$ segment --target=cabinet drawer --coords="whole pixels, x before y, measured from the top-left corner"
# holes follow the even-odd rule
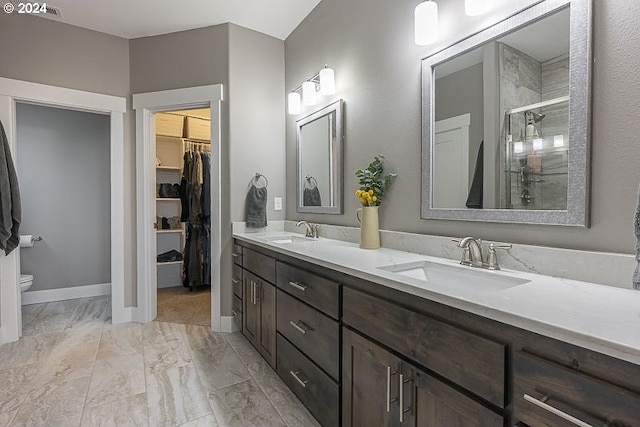
[[[610,426],[640,426],[640,395],[607,382],[529,354],[522,352],[516,352],[514,359],[514,415],[516,422],[520,422],[532,427],[542,426],[573,427],[577,425]],[[629,372],[630,375],[640,376],[640,366],[636,372]]]
[[[339,374],[339,324],[327,316],[290,296],[278,288],[277,295],[277,330],[336,380]]]
[[[232,283],[233,291],[234,295],[241,299],[243,298],[243,271],[242,267],[236,264],[233,264],[232,275]]]
[[[234,296],[232,302],[232,308],[233,320],[237,327],[242,331],[242,314],[243,316],[242,301],[238,297]]]
[[[277,372],[282,379],[323,426],[332,427],[339,425],[339,386],[327,375],[316,366],[302,353],[278,333],[277,340]]]
[[[332,317],[335,319],[339,319],[339,284],[293,266],[279,262],[277,264],[277,286],[282,289]]]
[[[240,266],[242,266],[243,262],[243,248],[237,244],[233,244],[232,253],[232,257],[234,264],[236,264]]]
[[[458,384],[499,407],[504,407],[505,361],[506,346],[405,308],[346,287],[343,290],[343,322],[349,325],[442,376]]]
[[[247,248],[243,248],[242,257],[242,263],[243,267],[260,277],[272,283],[275,283],[275,267],[276,261],[272,258]]]

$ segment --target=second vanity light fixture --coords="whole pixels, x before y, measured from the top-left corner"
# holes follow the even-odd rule
[[[335,93],[335,74],[333,69],[326,66],[317,73],[317,74],[303,83],[297,88],[288,94],[288,113],[294,115],[301,113],[301,104],[308,106],[312,106],[316,104],[318,91],[323,95],[331,95]],[[302,99],[300,93],[302,93]]]
[[[437,41],[439,36],[438,7],[437,3],[432,0],[427,0],[417,5],[414,12],[414,20],[415,44],[423,46],[431,44]],[[465,14],[469,16],[475,16],[480,15],[490,10],[494,0],[465,0]]]

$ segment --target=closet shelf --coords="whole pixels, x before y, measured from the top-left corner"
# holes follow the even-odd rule
[[[181,229],[165,229],[163,230],[157,230],[155,231],[159,234],[169,234],[178,233],[182,234],[184,231]]]
[[[181,172],[183,168],[179,167],[163,166],[158,166],[157,165],[156,170],[161,171],[170,171]]]
[[[156,198],[156,201],[181,201],[181,199],[179,198]]]
[[[182,264],[183,261],[173,261],[171,262],[157,262],[157,266],[171,265],[175,265]]]

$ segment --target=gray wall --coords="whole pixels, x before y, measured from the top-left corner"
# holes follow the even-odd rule
[[[346,107],[345,178],[345,215],[299,214],[295,212],[295,116],[287,116],[287,218],[356,226],[354,215],[358,204],[351,194],[357,184],[353,171],[366,165],[376,153],[386,154],[388,169],[398,171],[399,175],[380,213],[382,228],[387,229],[450,236],[474,235],[481,238],[558,247],[631,253],[635,242],[632,225],[638,183],[640,179],[640,151],[636,143],[631,142],[640,128],[624,111],[640,111],[640,88],[634,82],[640,81],[640,28],[636,25],[640,12],[640,2],[632,0],[600,0],[594,2],[594,62],[592,148],[591,229],[526,225],[477,223],[420,219],[420,141],[421,91],[420,60],[537,1],[523,0],[503,2],[499,9],[481,17],[466,17],[463,13],[463,0],[440,1],[441,42],[427,47],[415,46],[413,39],[413,10],[419,1],[398,2],[393,0],[323,0],[285,42],[286,74],[286,90],[290,91],[316,73],[326,62],[336,70],[337,93],[333,99],[344,98]]]
[[[284,211],[273,212],[273,196],[285,196],[284,139],[284,42],[248,29],[230,24],[216,26],[130,40],[131,82],[131,93],[138,93],[212,84],[224,84],[224,101],[222,105],[222,157],[221,162],[222,184],[222,295],[224,315],[231,315],[231,221],[244,221],[244,198],[249,179],[258,171],[269,178],[268,220],[284,219]]]
[[[0,76],[15,79],[124,97],[130,97],[129,80],[129,42],[125,39],[32,16],[0,13],[0,40],[6,41],[0,45]],[[136,250],[135,209],[135,150],[133,134],[133,115],[128,113],[125,117],[125,212],[124,216],[125,234],[132,237],[125,240],[125,306],[135,305]]]
[[[110,165],[109,158],[110,136],[110,121],[109,116],[18,103],[16,112],[17,134],[17,169],[19,178],[23,211],[21,233],[45,238],[32,248],[24,248],[20,251],[21,273],[35,275],[32,290],[54,289],[110,282]]]
[[[469,186],[471,186],[475,170],[479,147],[484,138],[484,129],[483,64],[479,63],[436,80],[435,101],[435,120],[438,121],[469,113],[471,114],[471,125],[469,129]]]

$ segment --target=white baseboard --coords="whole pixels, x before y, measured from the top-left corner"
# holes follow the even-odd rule
[[[65,300],[91,297],[107,295],[111,294],[111,283],[105,283],[103,284],[88,285],[73,287],[35,291],[29,291],[22,293],[22,305],[26,305],[49,302]]]
[[[221,316],[221,331],[218,332],[223,332],[230,333],[239,331],[238,327],[237,326],[233,320],[235,318],[232,316]]]

